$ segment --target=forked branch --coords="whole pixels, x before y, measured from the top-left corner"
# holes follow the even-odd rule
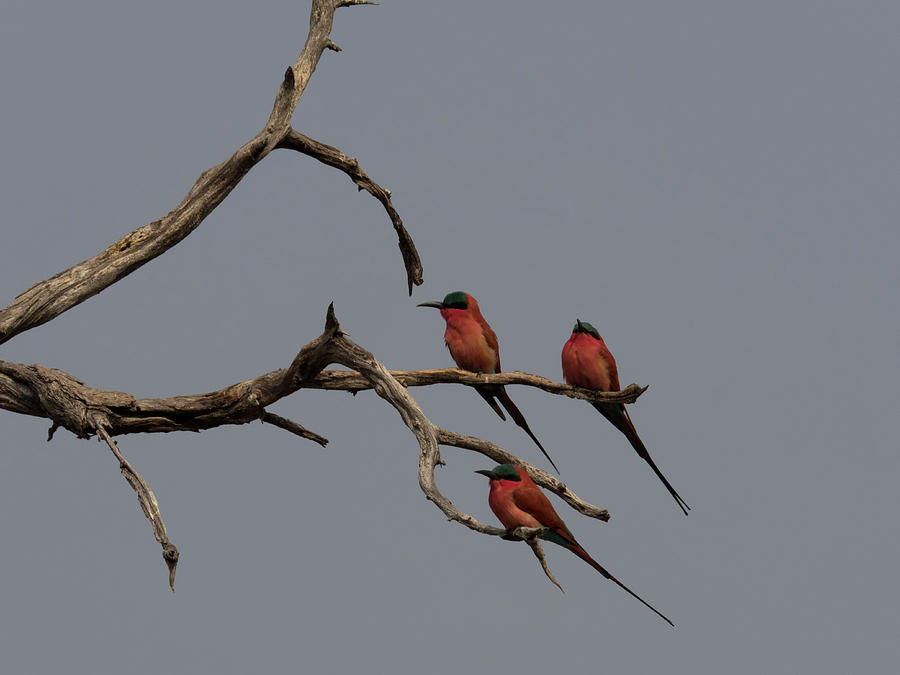
[[[264,128],[223,162],[202,173],[180,204],[165,216],[136,229],[93,257],[32,286],[17,296],[11,304],[0,312],[0,344],[25,331],[45,323],[110,286],[179,243],[199,226],[204,220],[231,192],[251,169],[287,138],[293,138],[290,121],[299,100],[324,50],[332,46],[330,35],[335,8],[372,3],[350,0],[313,0],[308,37],[295,64],[287,70],[277,93],[271,114]],[[361,181],[384,205],[398,235],[406,272],[409,294],[414,284],[422,284],[422,267],[413,242],[388,198],[389,193],[372,182],[356,167],[354,180],[359,186]],[[290,139],[283,147],[291,147]]]
[[[63,427],[82,439],[96,434],[106,441],[119,459],[125,476],[135,490],[164,550],[173,583],[178,551],[168,542],[156,502],[149,487],[122,457],[111,437],[121,434],[205,429],[226,424],[240,424],[261,419],[324,445],[327,440],[292,421],[265,411],[265,407],[296,390],[313,386],[352,391],[370,388],[395,408],[419,442],[419,484],[427,499],[435,503],[447,518],[481,533],[530,541],[528,536],[512,534],[503,529],[489,526],[458,510],[437,488],[434,472],[440,462],[440,444],[475,451],[498,463],[514,463],[524,467],[536,483],[558,495],[570,506],[584,515],[605,521],[609,519],[608,512],[580,499],[563,482],[490,442],[438,428],[426,416],[402,382],[424,384],[440,372],[441,381],[460,382],[474,387],[499,376],[477,376],[454,369],[427,372],[419,383],[416,371],[399,371],[402,377],[395,377],[372,354],[352,341],[341,330],[332,306],[328,308],[324,333],[300,349],[289,367],[206,394],[158,399],[136,399],[130,394],[91,388],[63,371],[38,365],[29,366],[0,361],[0,407],[50,419],[55,427]],[[522,384],[544,379],[525,373],[502,374]],[[351,368],[353,372],[322,370],[332,362]],[[567,386],[551,382],[548,391],[570,393]],[[629,396],[637,397],[643,390],[637,386]],[[544,559],[535,551],[552,581]]]

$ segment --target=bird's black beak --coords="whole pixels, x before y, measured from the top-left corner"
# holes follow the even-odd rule
[[[576,325],[578,330],[580,331],[583,329],[582,322],[579,320],[581,319],[576,319]]]
[[[421,307],[431,307],[439,309],[443,309],[444,307],[443,303],[438,301],[431,301],[427,302],[421,303],[416,306]]]
[[[488,478],[492,480],[497,479],[497,476],[493,471],[489,470],[476,470],[475,473],[481,474],[488,477]]]

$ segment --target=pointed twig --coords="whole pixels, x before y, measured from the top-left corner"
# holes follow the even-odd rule
[[[264,411],[260,418],[262,422],[273,425],[302,437],[315,442],[324,447],[328,444],[329,440],[307,429],[301,425],[291,420],[269,412]]]
[[[550,571],[539,537],[544,528],[516,528],[514,532],[523,538],[526,543],[528,544],[539,561],[545,574],[551,582],[559,588],[559,590],[565,594],[565,590]]]
[[[391,192],[375,183],[360,167],[357,159],[346,155],[336,148],[314,140],[296,131],[291,129],[276,147],[295,150],[312,157],[327,165],[340,170],[347,174],[360,190],[366,191],[381,202],[393,225],[398,237],[398,243],[407,273],[408,291],[411,296],[414,283],[420,286],[423,282],[423,270],[420,258],[414,243],[391,200]]]
[[[98,437],[105,441],[113,453],[119,461],[122,474],[137,494],[140,506],[150,522],[156,539],[161,545],[164,559],[169,571],[169,581],[170,589],[174,592],[174,583],[179,554],[178,549],[169,541],[165,525],[160,514],[158,502],[155,495],[147,483],[134,469],[118,449],[116,441],[111,438],[107,432],[101,419],[95,419],[95,426]]]

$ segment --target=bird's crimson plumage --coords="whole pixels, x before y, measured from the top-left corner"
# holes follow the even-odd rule
[[[481,313],[476,299],[466,293],[466,309],[451,307],[442,307],[439,312],[446,322],[444,338],[454,360],[460,368],[476,372],[491,373],[500,372],[499,345],[496,335]]]
[[[620,390],[616,362],[600,335],[591,324],[578,320],[570,337],[563,347],[561,356],[563,375],[566,382],[570,385],[607,392]],[[675,490],[656,465],[639,436],[624,405],[620,403],[591,403],[594,407],[622,433],[624,434],[636,451],[650,466],[686,515],[690,508]]]
[[[444,338],[452,357],[459,368],[480,373],[501,373],[498,338],[485,319],[475,298],[465,292],[457,291],[448,294],[443,301],[423,303],[419,305],[438,308],[446,323]],[[558,473],[556,465],[531,430],[522,413],[510,398],[503,386],[488,385],[475,388],[501,419],[506,420],[501,404],[516,424],[528,434]]]
[[[503,525],[510,530],[520,527],[543,527],[549,529],[540,537],[568,549],[593,567],[606,578],[614,582],[674,627],[671,621],[612,575],[582,548],[555,510],[547,497],[522,467],[504,463],[491,471],[482,470],[477,472],[487,476],[490,480],[489,506]]]

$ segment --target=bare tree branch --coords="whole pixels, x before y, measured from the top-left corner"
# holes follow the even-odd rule
[[[360,190],[365,190],[381,202],[391,221],[398,236],[398,242],[407,272],[408,290],[411,296],[413,284],[421,285],[423,281],[421,262],[413,240],[405,228],[399,215],[391,201],[391,192],[372,181],[360,167],[356,158],[350,157],[333,147],[309,138],[292,129],[276,147],[292,149],[315,158],[327,165],[338,169],[347,174]]]
[[[317,434],[307,429],[301,425],[291,420],[269,412],[264,412],[260,418],[262,422],[271,424],[302,437],[315,442],[324,447],[328,444],[328,439]]]
[[[335,8],[366,3],[343,0],[313,0],[308,38],[295,64],[287,70],[280,86],[268,121],[261,131],[222,163],[202,173],[180,204],[164,217],[138,228],[93,257],[32,286],[17,296],[9,306],[0,312],[0,345],[22,332],[47,322],[76,305],[99,293],[180,242],[198,227],[203,221],[230,193],[250,170],[265,157],[291,132],[290,121],[296,106],[324,50],[331,44],[330,36]],[[413,283],[422,284],[421,265],[409,234],[398,228],[410,293]],[[396,230],[398,219],[390,214]]]
[[[356,371],[322,370],[329,353],[328,336],[324,334],[300,350],[290,367],[272,372],[207,393],[157,398],[137,399],[131,394],[88,387],[75,377],[58,369],[0,361],[0,407],[17,413],[49,418],[82,438],[93,432],[91,425],[84,426],[91,409],[101,409],[108,420],[108,430],[112,436],[133,433],[157,433],[177,431],[198,431],[224,425],[243,424],[259,419],[321,444],[327,440],[293,422],[280,423],[264,408],[300,389],[323,389],[356,392],[373,388],[372,381]],[[539,388],[550,393],[591,401],[632,403],[648,388],[632,384],[618,392],[597,392],[554,382],[542,377],[517,371],[485,376],[449,367],[448,369],[417,371],[397,370],[388,372],[402,387],[423,386],[439,383],[456,383],[474,387],[485,384],[520,384]],[[444,431],[441,443],[478,451],[501,463],[515,457],[485,441]],[[543,484],[547,487],[560,483],[547,474]],[[584,512],[592,517],[602,516]]]
[[[552,381],[543,377],[520,371],[506,371],[495,374],[481,374],[454,368],[411,371],[407,370],[390,370],[390,374],[405,387],[422,386],[444,383],[456,383],[474,387],[487,384],[502,385],[518,384],[536,387],[550,393],[593,402],[633,403],[650,387],[631,384],[616,392],[604,392],[576,387]],[[361,391],[372,387],[365,378],[354,372],[331,370],[324,370],[316,378],[304,384],[306,388],[316,388],[336,390]]]
[[[526,543],[529,545],[540,563],[545,574],[551,582],[559,588],[561,592],[565,593],[564,589],[550,571],[543,550],[538,534],[536,534],[525,538]],[[519,532],[522,530],[532,529],[530,528],[517,528],[514,532]],[[543,528],[535,529],[539,533]]]
[[[610,518],[608,511],[583,501],[562,482],[549,473],[526,462],[488,441],[446,430],[437,427],[436,433],[439,444],[472,450],[483,454],[499,464],[510,463],[522,466],[537,484],[555,493],[575,510],[586,516],[607,522]]]
[[[120,452],[116,443],[105,430],[102,419],[98,416],[94,422],[96,431],[99,437],[105,441],[119,461],[122,474],[137,494],[140,505],[145,515],[150,521],[155,537],[162,547],[163,557],[169,570],[169,585],[174,594],[174,583],[179,554],[177,547],[169,541],[165,525],[161,516],[157,499],[147,483],[133,468]]]
[[[482,454],[499,463],[510,462],[523,466],[538,484],[552,491],[582,514],[605,521],[609,518],[608,512],[581,500],[559,480],[489,442],[438,428],[425,415],[405,386],[367,351],[350,340],[340,329],[333,307],[329,305],[324,332],[300,350],[289,367],[206,394],[158,399],[136,399],[131,394],[90,388],[66,372],[34,364],[30,366],[0,361],[0,407],[48,418],[83,439],[97,432],[114,448],[111,436],[127,433],[206,429],[225,424],[240,424],[260,419],[286,429],[317,442],[326,441],[290,421],[266,412],[266,406],[298,389],[328,380],[331,388],[337,388],[338,377],[322,377],[324,367],[333,362],[355,370],[349,375],[366,381],[349,380],[349,390],[371,388],[394,407],[420,444],[419,481],[426,498],[436,504],[449,520],[458,522],[476,531],[496,536],[511,536],[506,530],[482,524],[477,519],[456,509],[436,486],[434,470],[441,461],[439,444],[468,449]],[[426,380],[440,373],[445,382],[464,381],[473,386],[498,376],[477,376],[454,369],[427,372]],[[544,380],[524,373],[507,374],[520,383]],[[154,499],[148,502],[142,498],[141,502],[149,516],[159,511]],[[549,390],[561,393],[570,388],[550,382]],[[415,381],[416,372],[401,371],[409,382]]]
[[[129,393],[91,388],[67,372],[37,364],[27,365],[0,361],[0,407],[18,413],[51,419],[48,441],[60,427],[83,439],[96,435],[114,452],[123,475],[133,489],[163,551],[173,592],[179,553],[168,537],[155,496],[147,483],[125,459],[113,437],[122,434],[194,431],[260,420],[324,446],[329,440],[265,408],[301,388],[358,391],[372,389],[396,410],[419,444],[418,476],[422,491],[449,519],[480,533],[528,543],[551,582],[562,588],[550,571],[539,539],[543,528],[520,528],[510,531],[484,524],[456,508],[437,488],[434,468],[443,463],[439,445],[471,450],[500,463],[510,462],[524,467],[538,485],[552,491],[581,514],[607,522],[608,512],[582,500],[558,479],[490,442],[439,428],[427,418],[407,388],[448,382],[477,387],[484,384],[532,386],[553,394],[590,401],[633,403],[647,388],[633,384],[618,392],[605,393],[576,388],[524,372],[483,375],[460,370],[388,371],[372,354],[350,340],[342,330],[330,305],[323,333],[301,348],[288,367],[208,393],[157,399],[138,399]],[[325,49],[340,52],[330,35],[336,8],[375,3],[364,0],[312,0],[309,34],[295,64],[286,70],[264,128],[222,163],[202,173],[179,205],[165,216],[133,231],[99,254],[27,289],[0,313],[0,343],[50,320],[113,284],[182,241],[228,196],[246,174],[275,148],[283,148],[303,153],[346,173],[354,183],[380,201],[395,229],[407,274],[408,291],[423,282],[422,267],[416,248],[391,200],[390,191],[373,182],[355,160],[335,148],[309,138],[291,128],[292,115]],[[352,370],[325,370],[333,362]]]

